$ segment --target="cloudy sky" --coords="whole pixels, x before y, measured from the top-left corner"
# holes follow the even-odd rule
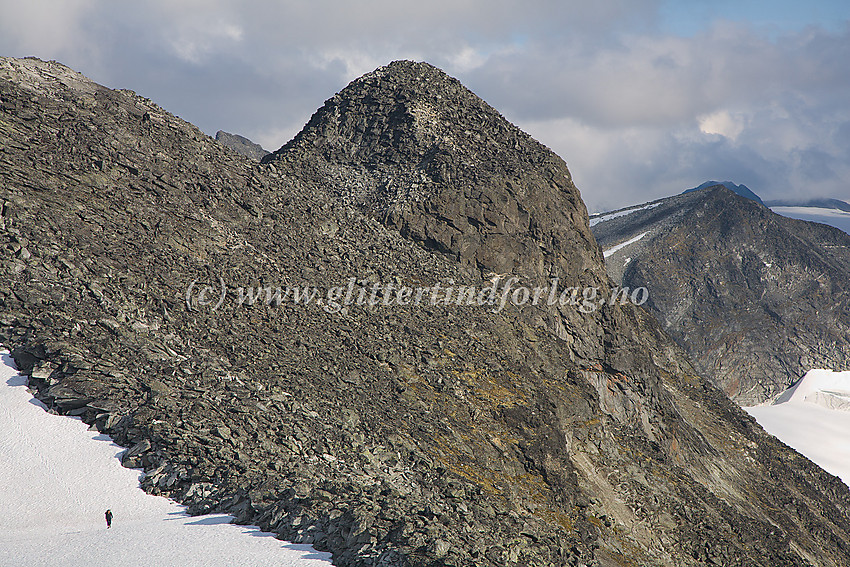
[[[297,132],[317,107],[354,78],[394,59],[425,60],[442,68],[565,159],[590,210],[610,209],[676,193],[710,179],[744,183],[765,199],[810,196],[850,197],[850,3],[845,0],[622,0],[509,2],[505,0],[365,1],[319,0],[163,0],[126,2],[122,0],[0,0],[0,55],[57,59],[110,88],[131,88],[212,135],[220,129],[248,136],[269,149],[277,149]]]

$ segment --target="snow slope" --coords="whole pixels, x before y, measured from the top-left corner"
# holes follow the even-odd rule
[[[810,370],[800,381],[778,397],[773,404],[744,408],[749,413],[761,424],[764,429],[820,466],[825,470],[839,477],[846,484],[850,485],[850,371],[834,372],[827,370]]]
[[[819,405],[826,408],[846,411],[850,410],[850,372],[838,372],[816,369],[808,372],[804,377],[778,397],[774,403],[776,405],[789,402],[807,402]]]
[[[11,357],[4,353],[0,362],[0,504],[0,566],[8,567],[119,565],[154,567],[229,567],[233,566],[330,567],[330,554],[315,551],[311,546],[284,543],[254,527],[231,525],[231,516],[219,515],[192,517],[185,514],[182,507],[167,499],[148,495],[139,488],[140,471],[123,468],[117,457],[125,450],[103,435],[91,430],[79,419],[52,415],[26,390],[26,378],[18,375]],[[108,507],[114,515],[113,528],[106,530],[104,513]]]

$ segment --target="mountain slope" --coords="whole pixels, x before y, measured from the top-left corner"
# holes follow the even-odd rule
[[[812,368],[824,367],[839,370],[850,367],[850,287],[850,236],[831,227],[786,218],[720,187],[659,200],[652,207],[616,217],[610,214],[592,228],[604,250],[644,232],[645,238],[606,257],[610,274],[624,286],[649,288],[649,300],[646,305],[678,343],[685,347],[701,373],[715,381],[726,393],[747,406],[775,396]]]
[[[445,302],[401,303],[387,286],[483,287],[516,274],[515,288],[561,278],[558,288],[594,285],[602,298],[611,287],[583,205],[562,160],[518,130],[457,82],[429,65],[397,62],[353,82],[319,110],[301,134],[262,165],[236,155],[143,98],[98,86],[57,63],[4,59],[0,61],[0,160],[4,282],[0,289],[0,335],[45,402],[58,412],[79,415],[129,448],[125,463],[146,468],[145,488],[183,501],[196,513],[222,509],[293,540],[333,552],[335,564],[344,565],[849,565],[850,493],[842,483],[768,436],[714,387],[696,375],[681,350],[639,308],[607,303],[584,313],[575,305],[461,305]],[[357,295],[375,290],[376,303],[352,303],[337,311],[327,303],[244,301],[247,286],[315,286],[322,297],[348,281]]]

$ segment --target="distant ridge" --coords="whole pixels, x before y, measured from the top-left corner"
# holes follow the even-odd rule
[[[847,369],[850,359],[848,295],[850,276],[850,239],[845,231],[824,224],[794,220],[753,202],[718,185],[703,191],[694,191],[591,218],[592,229],[605,254],[607,269],[617,283],[632,288],[646,286],[650,293],[649,308],[667,330],[689,352],[698,369],[742,405],[755,405],[771,398],[813,368]],[[645,236],[620,249],[639,235]],[[835,209],[836,216],[850,216]]]
[[[723,186],[735,193],[741,196],[752,200],[764,205],[764,203],[759,196],[749,189],[746,185],[742,184],[738,185],[730,181],[716,182],[718,181],[707,181],[696,187],[685,191],[682,193],[687,193],[704,189],[715,186]]]

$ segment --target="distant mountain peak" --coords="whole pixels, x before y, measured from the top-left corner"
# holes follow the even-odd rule
[[[243,136],[219,130],[215,136],[216,141],[232,149],[240,154],[255,160],[260,160],[269,153],[262,146]]]
[[[635,289],[642,286],[650,291],[649,309],[678,342],[687,349],[701,374],[710,378],[739,403],[750,405],[761,403],[780,392],[811,368],[847,368],[850,361],[848,286],[850,279],[850,241],[845,233],[823,224],[805,223],[787,218],[715,184],[704,191],[692,191],[643,205],[594,217],[592,229],[604,251],[608,272],[620,285]]]
[[[703,183],[696,187],[687,190],[682,193],[686,193],[700,190],[720,185],[723,186],[741,196],[752,200],[764,205],[764,204],[760,197],[757,195],[744,184],[736,184],[730,181],[726,181],[720,182],[711,180]]]

